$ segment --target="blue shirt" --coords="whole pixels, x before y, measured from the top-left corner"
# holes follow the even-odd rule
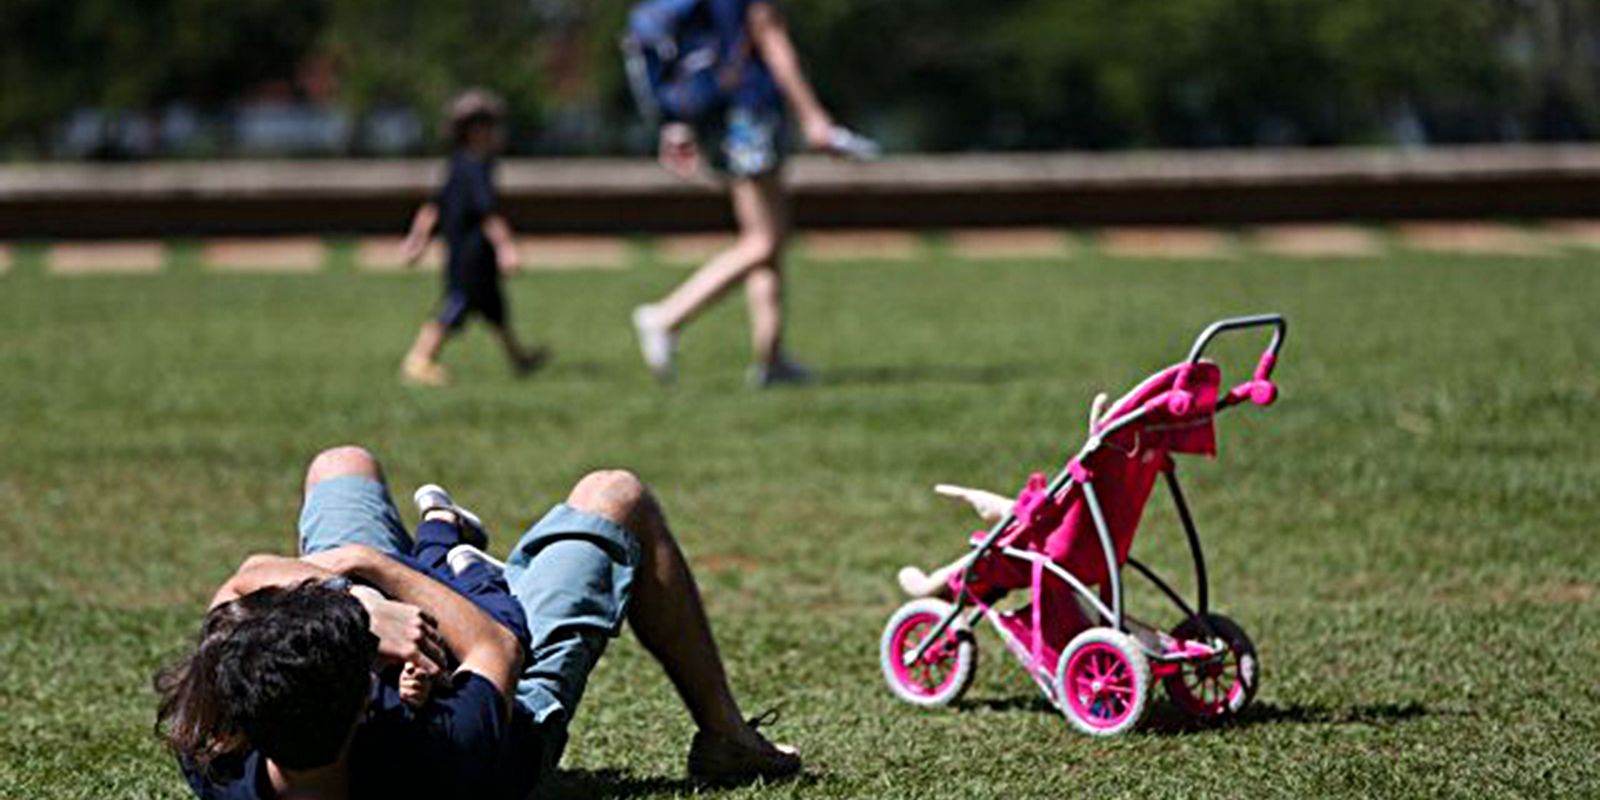
[[[741,64],[737,80],[731,92],[730,101],[731,106],[759,111],[782,110],[781,97],[770,71],[752,42],[749,33],[749,16],[751,8],[758,4],[772,5],[772,0],[707,0],[712,26],[719,43],[719,64]]]
[[[450,156],[446,181],[435,197],[439,212],[439,227],[448,249],[447,278],[453,286],[469,286],[498,282],[498,270],[493,249],[482,229],[483,221],[497,212],[497,198],[493,183],[493,161],[479,157],[464,149],[458,149]]]
[[[370,798],[521,798],[532,788],[542,763],[532,722],[521,710],[507,713],[504,700],[488,680],[472,673],[460,673],[448,687],[440,687],[425,706],[415,710],[402,703],[394,686],[377,685],[365,719],[359,724],[350,750],[351,800]],[[252,750],[215,765],[209,777],[185,762],[180,765],[190,786],[201,800],[266,800],[276,796],[271,787],[265,758]]]

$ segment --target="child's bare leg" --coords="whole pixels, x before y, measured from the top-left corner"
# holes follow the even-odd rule
[[[436,320],[430,319],[422,325],[406,357],[408,361],[427,363],[435,361],[442,348],[448,331],[445,326]]]
[[[407,382],[429,386],[442,386],[448,382],[448,374],[436,360],[450,329],[436,319],[430,319],[422,325],[412,346],[403,360],[401,370],[402,376]]]
[[[495,326],[497,335],[508,359],[518,374],[523,374],[541,366],[547,355],[545,348],[536,346],[531,349],[523,348],[509,322]]]

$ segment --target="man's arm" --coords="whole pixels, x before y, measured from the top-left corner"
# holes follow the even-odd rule
[[[826,149],[829,145],[834,125],[832,118],[816,96],[804,72],[782,16],[772,3],[764,0],[753,3],[750,7],[747,23],[751,39],[763,61],[768,67],[785,98],[795,113],[808,144],[815,149]]]
[[[445,643],[460,660],[460,670],[474,673],[489,681],[504,698],[509,698],[521,667],[521,643],[512,633],[455,590],[366,546],[347,545],[306,557],[313,563],[333,572],[370,583],[390,597],[419,607],[432,616]]]
[[[336,577],[334,573],[298,559],[264,554],[257,554],[247,557],[234,574],[215,593],[209,606],[210,610],[266,587],[293,587],[308,580],[323,580]]]
[[[384,661],[413,663],[423,674],[437,675],[447,660],[436,622],[417,606],[388,600],[367,587],[353,587],[351,593],[367,610],[370,629],[379,640],[379,658]],[[308,580],[324,580],[335,577],[337,573],[305,560],[265,554],[248,556],[235,573],[215,593],[210,605],[212,609],[264,588],[296,586]]]

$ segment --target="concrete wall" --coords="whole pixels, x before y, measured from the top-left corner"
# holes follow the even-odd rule
[[[893,227],[1244,224],[1293,221],[1600,216],[1600,145],[1434,148],[1423,150],[1376,149],[903,156],[857,165],[823,158],[797,158],[789,176],[801,227]],[[0,166],[0,238],[72,238],[287,233],[376,233],[402,230],[411,209],[436,185],[440,161],[264,161],[121,164],[41,164]],[[725,199],[713,186],[680,182],[643,159],[507,160],[499,172],[504,208],[522,231],[621,233],[721,229],[730,225]]]

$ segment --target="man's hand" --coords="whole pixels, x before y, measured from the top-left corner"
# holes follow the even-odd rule
[[[958,498],[967,501],[981,518],[990,523],[997,522],[1012,510],[1013,500],[992,492],[949,484],[938,484],[934,487],[937,494]]]
[[[685,123],[674,123],[663,125],[660,131],[658,153],[658,162],[671,173],[686,180],[693,180],[698,176],[701,166],[701,155],[693,129]]]
[[[385,664],[403,663],[412,664],[418,676],[429,680],[441,674],[446,660],[446,651],[435,620],[419,607],[390,600],[370,587],[358,586],[351,589],[351,594],[366,608],[369,618],[369,629],[379,638],[378,659]]]

